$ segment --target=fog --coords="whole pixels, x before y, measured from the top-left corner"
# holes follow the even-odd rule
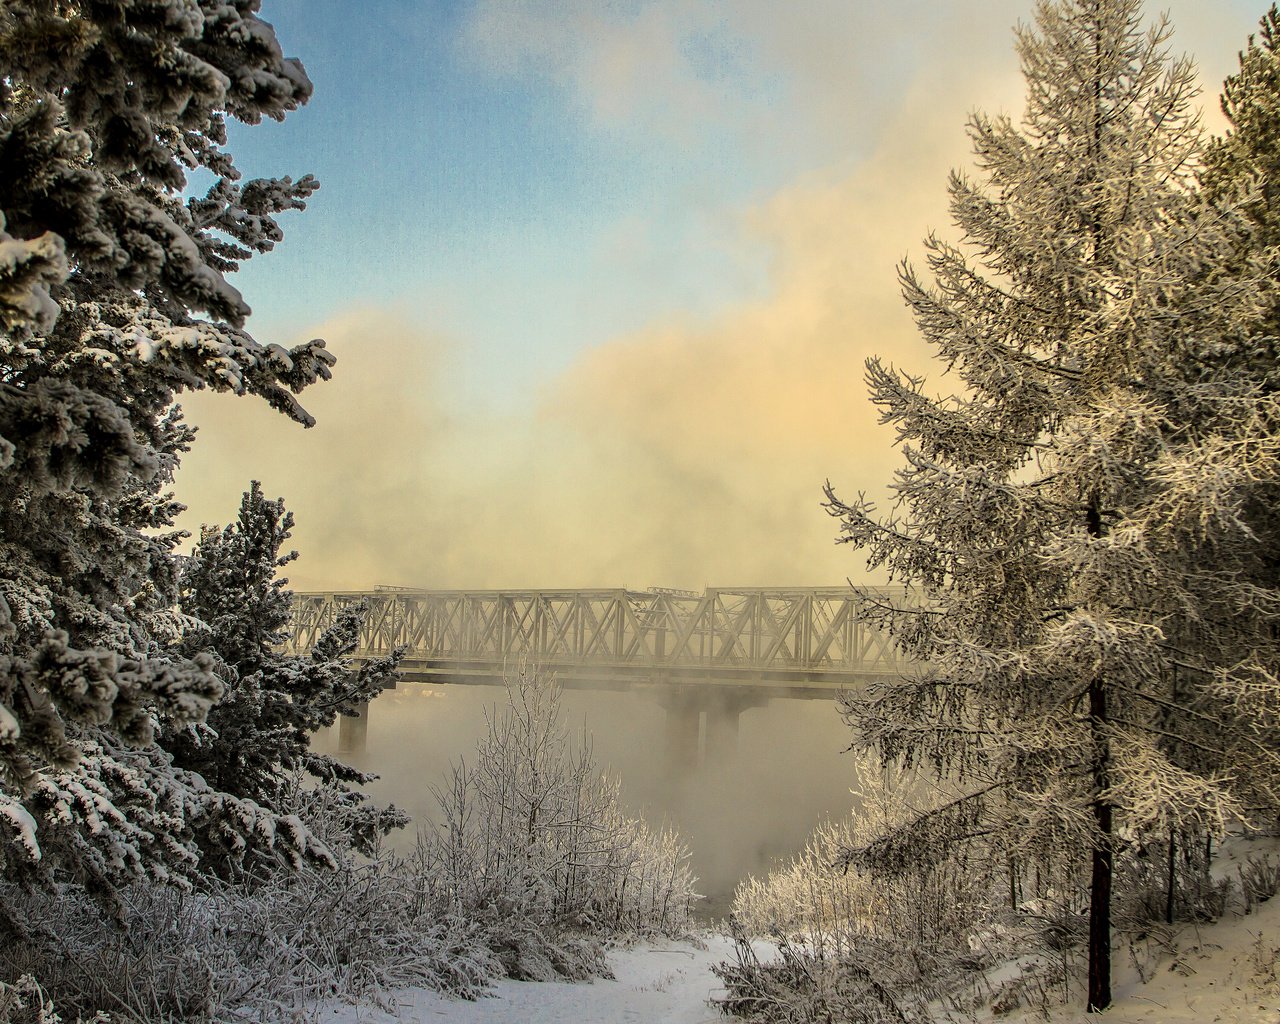
[[[853,754],[843,753],[850,737],[831,700],[778,699],[740,714],[737,752],[724,762],[674,774],[666,760],[666,711],[645,692],[571,691],[562,694],[563,723],[571,732],[587,730],[598,765],[620,779],[625,805],[653,824],[674,824],[691,848],[693,867],[707,901],[705,913],[724,914],[736,883],[800,849],[814,826],[824,817],[846,815],[852,807]],[[399,689],[386,692],[371,705],[365,752],[342,757],[381,776],[368,790],[376,800],[394,802],[420,823],[430,822],[437,809],[432,787],[442,783],[451,763],[470,757],[485,728],[485,711],[504,699],[501,687],[487,686],[402,684]],[[337,726],[316,737],[317,750],[336,752]],[[413,826],[392,843],[412,841]]]

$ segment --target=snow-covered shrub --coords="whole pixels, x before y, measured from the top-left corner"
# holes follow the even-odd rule
[[[1156,837],[1125,834],[1116,856],[1116,924],[1120,930],[1141,931],[1152,922],[1215,921],[1225,912],[1231,883],[1211,876],[1211,845],[1204,835],[1193,832],[1175,832]]]
[[[1272,996],[1280,994],[1280,947],[1260,932],[1249,952],[1249,964],[1252,974],[1251,981],[1262,993]]]
[[[844,820],[823,822],[814,832],[802,851],[761,878],[748,878],[735,893],[734,913],[749,934],[760,935],[779,932],[822,955],[841,956],[850,944],[868,936],[897,939],[917,947],[966,945],[991,919],[1000,880],[984,850],[978,843],[952,861],[922,859],[908,869],[892,873],[874,871],[846,861],[846,852],[874,841],[919,808],[945,802],[949,796],[915,774],[880,769],[864,762],[855,766],[852,789],[859,809]]]
[[[725,985],[726,995],[718,1002],[724,1013],[762,1024],[825,1024],[836,1021],[848,1024],[909,1024],[927,1019],[922,1001],[894,984],[894,979],[869,968],[866,964],[881,957],[851,957],[839,960],[825,959],[806,948],[795,946],[780,934],[777,938],[779,956],[776,960],[761,962],[744,931],[734,924],[735,959],[711,968]]]
[[[865,836],[865,826],[855,819],[819,825],[801,853],[761,878],[748,878],[735,893],[734,912],[748,933],[759,935],[779,933],[814,951],[819,958],[842,959],[869,937],[894,937],[918,950],[965,945],[978,926],[990,918],[991,880],[982,863],[923,865],[917,870],[889,877],[837,866],[840,854],[859,836]]]
[[[800,853],[762,878],[748,878],[735,893],[734,920],[743,937],[735,964],[722,964],[719,970],[731,992],[723,1008],[749,1017],[789,984],[798,985],[793,999],[818,1016],[796,1016],[796,1020],[821,1020],[820,1007],[866,1003],[866,1016],[850,1016],[851,1020],[901,1019],[906,1002],[933,996],[954,982],[1006,954],[1013,934],[996,912],[999,881],[980,849],[952,859],[922,862],[911,868],[890,874],[840,862],[846,851],[868,843],[932,797],[928,788],[898,773],[890,775],[863,765],[856,772],[861,811],[845,820],[820,824]],[[762,964],[744,943],[747,937],[768,937],[779,943],[780,961]],[[883,998],[863,999],[869,991],[863,977],[898,993],[892,1012]]]
[[[228,882],[209,877],[192,893],[145,880],[122,890],[114,921],[81,886],[67,884],[50,891],[6,887],[0,892],[12,919],[32,922],[24,933],[0,940],[0,978],[40,977],[45,1000],[69,1019],[105,1010],[116,1020],[179,1021],[305,1020],[321,1001],[346,998],[377,1001],[382,991],[416,984],[475,999],[492,979],[505,973],[485,927],[448,902],[418,854],[403,858],[381,851],[376,857],[346,861],[336,871],[311,868]],[[11,990],[33,1007],[29,988],[0,989],[0,1007]],[[323,835],[325,824],[307,822]]]
[[[534,951],[539,937],[570,934],[684,933],[690,925],[690,908],[695,896],[687,849],[671,831],[656,830],[622,810],[617,782],[604,776],[592,757],[588,741],[573,742],[561,721],[559,686],[522,667],[508,683],[506,704],[488,716],[488,730],[477,746],[474,762],[455,765],[446,785],[437,792],[441,809],[439,824],[423,836],[428,872],[438,877],[448,896],[465,914],[498,926],[494,947],[514,977],[549,977],[553,973],[577,973],[570,962],[547,964]]]
[[[0,935],[0,980],[34,975],[64,1016],[107,1011],[123,1020],[174,1021],[304,1020],[321,1001],[344,998],[376,1001],[384,990],[419,984],[474,999],[497,976],[545,980],[608,975],[601,942],[608,935],[685,932],[694,895],[686,849],[671,832],[656,831],[621,810],[617,783],[602,776],[585,743],[573,744],[561,723],[558,687],[522,671],[509,687],[507,705],[492,714],[473,766],[459,764],[439,794],[444,815],[405,856],[393,854],[374,842],[367,857],[351,848],[350,833],[361,813],[346,786],[294,784],[287,807],[307,833],[333,851],[334,867],[238,874],[235,882],[204,875],[189,892],[144,879],[121,890],[111,915],[76,883],[35,890],[15,885],[0,886],[1,920],[29,923],[23,932]]]
[[[1280,861],[1269,855],[1248,857],[1238,870],[1238,877],[1246,914],[1254,912],[1258,906],[1272,898],[1280,889]]]
[[[60,1024],[61,1018],[53,1004],[36,980],[29,975],[22,975],[11,984],[0,981],[0,1024]],[[106,1024],[108,1018],[102,1015],[97,1015],[86,1024]]]

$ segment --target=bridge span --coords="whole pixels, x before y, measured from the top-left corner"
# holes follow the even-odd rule
[[[826,588],[709,588],[702,593],[663,589],[418,590],[379,588],[372,591],[295,594],[289,648],[305,654],[347,605],[364,602],[368,608],[355,657],[377,657],[404,648],[401,674],[404,681],[501,685],[503,674],[523,661],[554,674],[564,688],[644,689],[668,709],[668,744],[678,762],[688,760],[691,743],[704,751],[735,742],[739,712],[774,698],[829,699],[838,691],[900,674],[907,664],[888,638],[863,618],[852,587]],[[343,718],[343,747],[356,750],[363,742],[363,722]],[[902,598],[901,588],[879,588],[886,602]]]

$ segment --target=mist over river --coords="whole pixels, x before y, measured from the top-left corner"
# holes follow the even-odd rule
[[[774,699],[765,706],[741,712],[737,751],[721,762],[673,773],[666,762],[666,711],[645,692],[571,691],[562,693],[563,723],[576,738],[585,730],[600,768],[621,779],[621,792],[628,809],[654,824],[674,824],[690,848],[700,891],[708,898],[702,914],[726,914],[734,887],[749,874],[761,874],[778,860],[800,850],[814,826],[825,818],[846,816],[852,808],[853,755],[844,752],[851,736],[831,700]],[[485,712],[506,698],[501,686],[404,684],[384,693],[370,706],[365,752],[341,755],[351,763],[381,776],[368,789],[375,800],[397,804],[421,824],[433,819],[438,809],[432,787],[443,783],[451,763],[472,758],[476,742],[486,727]],[[332,754],[338,750],[338,726],[316,736],[315,749]],[[391,839],[395,846],[412,840],[412,827]]]

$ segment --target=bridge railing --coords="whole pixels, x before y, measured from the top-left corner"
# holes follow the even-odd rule
[[[633,665],[743,669],[767,672],[799,671],[814,674],[890,674],[901,670],[906,662],[888,638],[860,615],[858,603],[850,587],[771,589],[709,589],[700,595],[676,591],[586,590],[478,591],[389,591],[295,594],[291,648],[298,653],[309,649],[345,606],[365,601],[368,607],[361,634],[360,653],[370,657],[404,646],[410,661],[505,663],[526,656],[541,664]],[[901,597],[901,588],[880,588],[887,601]]]

